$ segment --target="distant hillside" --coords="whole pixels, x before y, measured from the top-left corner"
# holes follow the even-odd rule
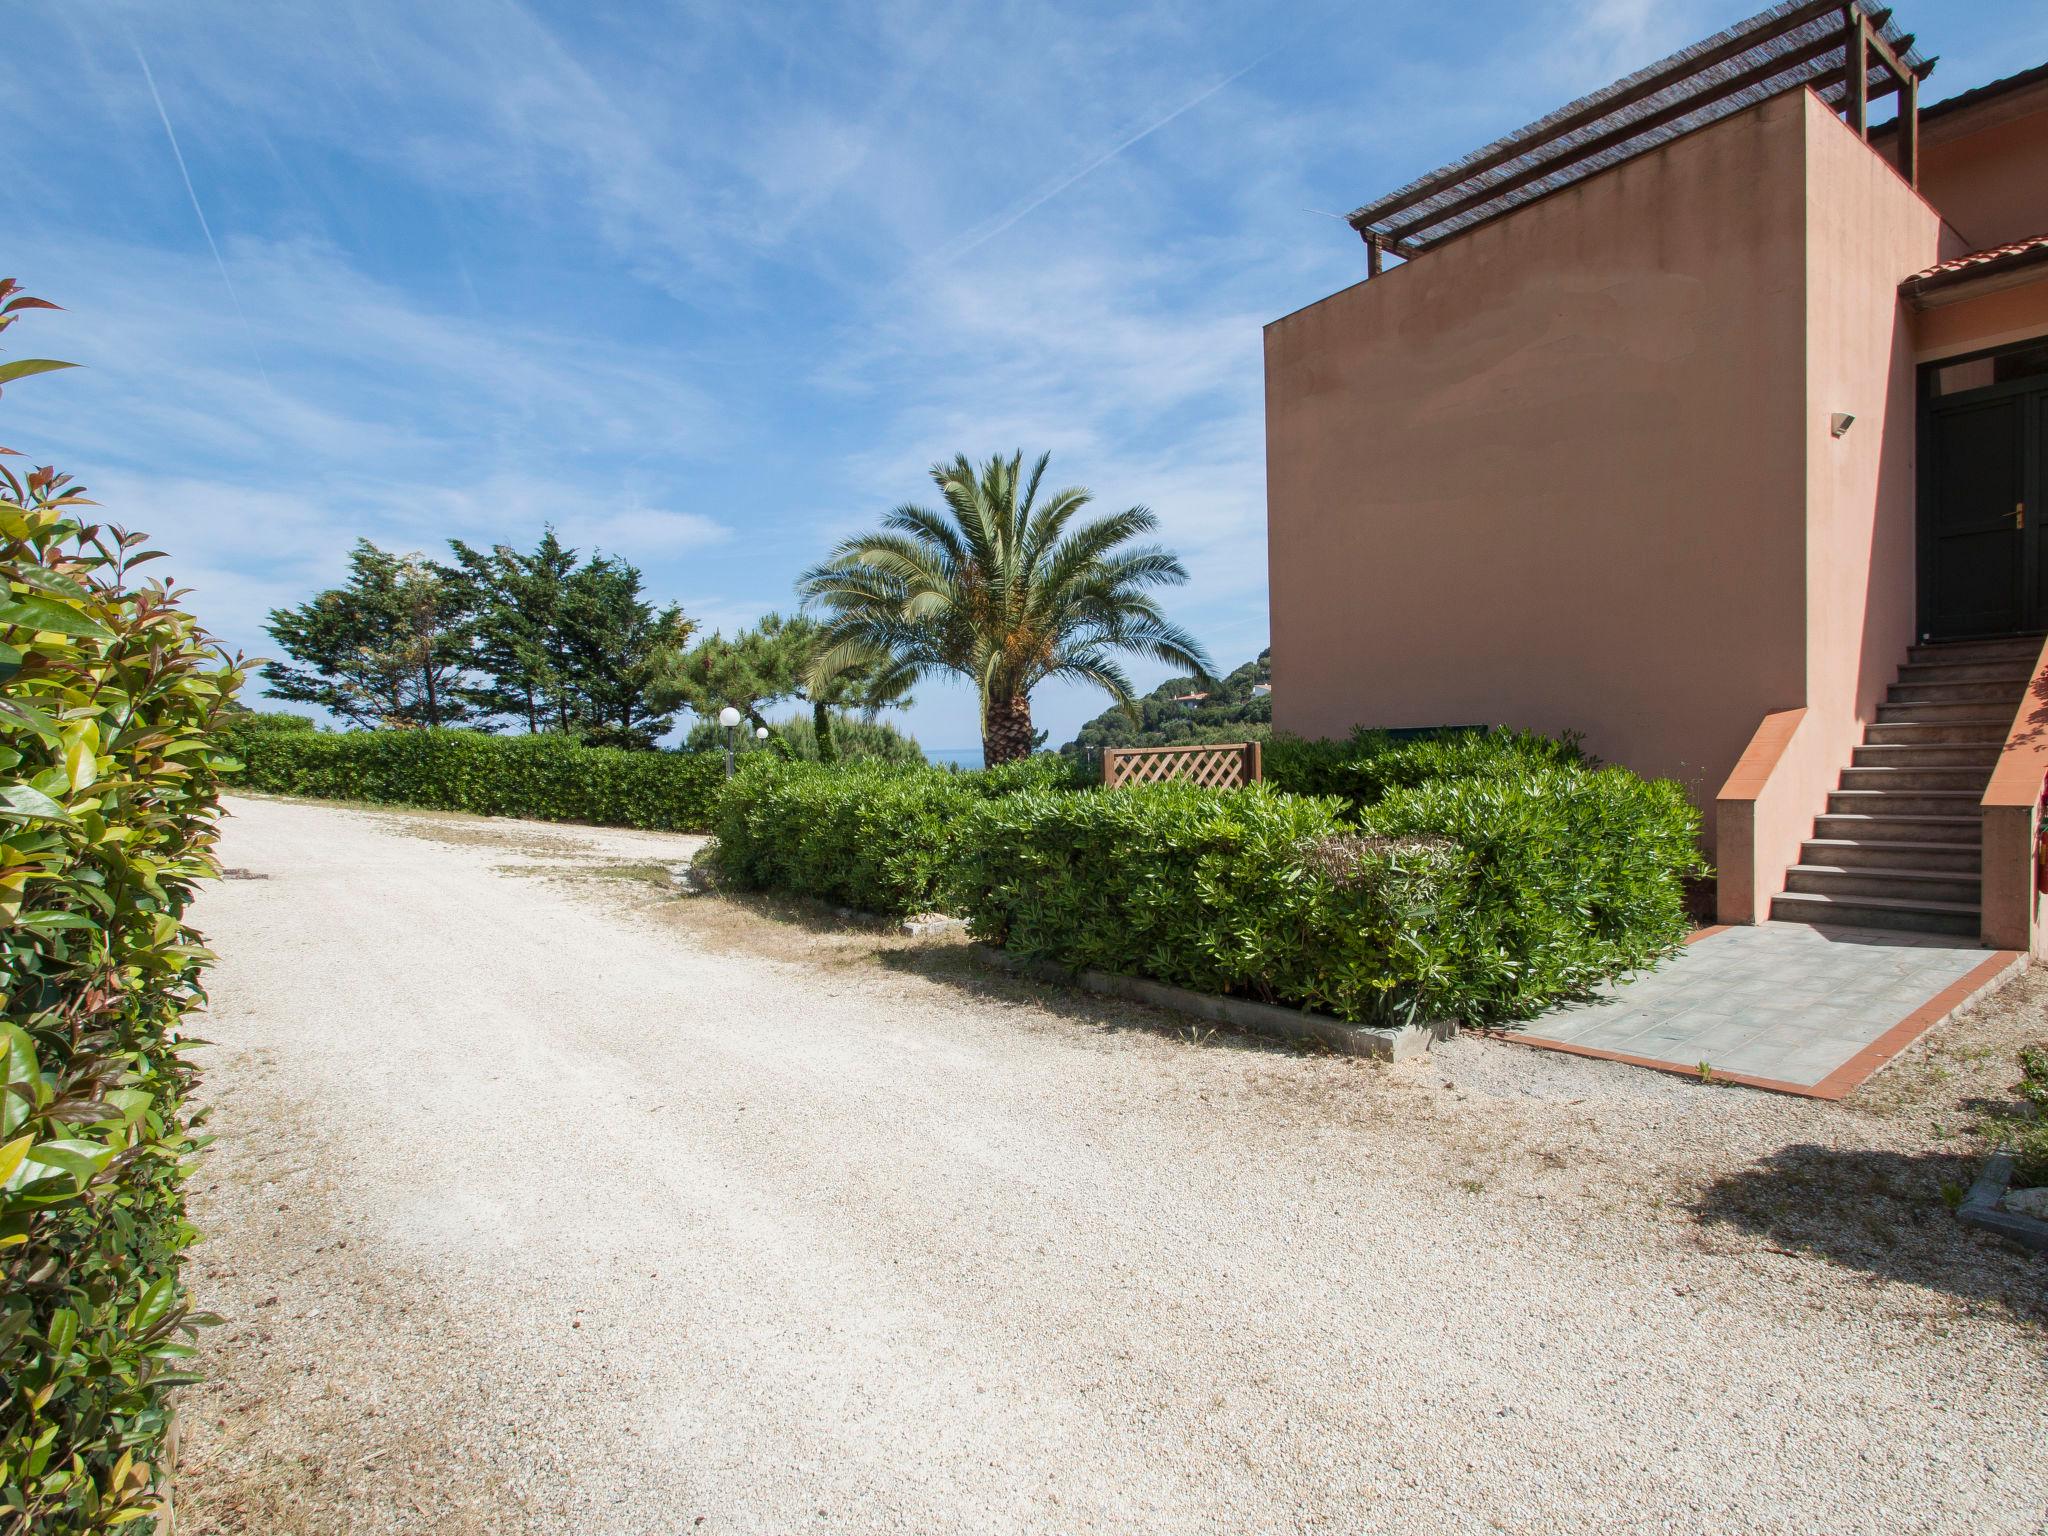
[[[1121,710],[1110,709],[1082,726],[1076,738],[1059,750],[1070,757],[1098,755],[1104,747],[1188,744],[1217,741],[1264,740],[1270,735],[1271,712],[1269,650],[1204,690],[1190,677],[1171,679],[1137,701],[1138,719],[1135,724]]]

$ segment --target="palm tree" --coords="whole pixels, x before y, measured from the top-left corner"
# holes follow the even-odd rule
[[[980,691],[984,758],[990,765],[1028,756],[1034,744],[1029,694],[1041,680],[1068,676],[1096,684],[1128,710],[1132,686],[1115,658],[1117,652],[1142,654],[1209,678],[1212,666],[1196,640],[1166,619],[1146,588],[1183,583],[1188,574],[1175,554],[1131,541],[1154,531],[1158,518],[1142,506],[1076,523],[1092,496],[1083,488],[1060,490],[1039,505],[1038,492],[1050,456],[1042,454],[1022,484],[1020,454],[989,459],[977,472],[964,455],[930,470],[945,502],[944,513],[908,503],[885,516],[882,530],[846,540],[799,582],[804,600],[822,615],[826,635],[813,668],[814,679],[886,655],[914,676],[950,671],[971,679]]]

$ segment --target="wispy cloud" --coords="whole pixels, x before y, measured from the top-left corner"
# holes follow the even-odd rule
[[[1005,212],[998,213],[940,249],[931,260],[938,265],[950,264],[1000,235],[1131,148],[1197,108],[1268,59],[1274,50],[1269,50],[1204,89]]]
[[[193,183],[190,172],[148,62],[140,47],[130,43],[177,167],[191,207],[230,301],[240,319],[245,335],[249,332],[248,321]],[[268,382],[260,353],[250,336],[251,358],[267,386]]]
[[[89,366],[6,395],[11,441],[80,471],[124,522],[156,531],[217,629],[260,648],[262,612],[338,575],[354,535],[425,550],[452,536],[525,542],[545,523],[639,561],[653,591],[726,628],[791,602],[791,580],[832,538],[927,490],[925,465],[951,453],[1053,448],[1056,475],[1092,485],[1106,507],[1149,502],[1193,575],[1173,606],[1228,665],[1255,651],[1265,633],[1261,324],[1363,276],[1356,240],[1304,208],[1348,209],[1736,17],[1735,0],[1476,0],[1456,12],[1298,0],[1276,12],[1204,0],[1097,7],[1066,0],[890,0],[803,8],[558,0],[279,0],[255,11],[233,0],[22,1],[9,15],[15,47],[72,85],[60,115],[25,91],[0,99],[23,221],[10,248],[17,274],[69,310],[38,322],[37,345]],[[2012,60],[2013,9],[1921,0],[1923,29],[1986,76]],[[974,740],[972,695],[933,687],[920,693],[919,733],[938,746]],[[1051,690],[1038,713],[1058,735],[1101,706],[1082,692]]]

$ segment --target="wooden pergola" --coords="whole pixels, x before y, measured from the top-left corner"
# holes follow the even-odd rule
[[[1526,204],[1774,96],[1810,86],[1868,142],[1872,103],[1898,94],[1897,159],[1902,176],[1917,185],[1918,87],[1936,61],[1922,56],[1877,0],[1786,0],[1777,6],[1598,92],[1348,215],[1367,247],[1369,275],[1379,275],[1387,253],[1409,258]]]

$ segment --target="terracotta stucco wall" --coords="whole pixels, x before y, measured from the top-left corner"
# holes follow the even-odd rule
[[[1911,317],[1897,295],[1902,280],[1941,259],[1942,229],[1938,214],[1815,97],[1799,93],[1805,116],[1806,398],[1801,420],[1806,462],[1805,718],[1776,794],[1758,808],[1754,851],[1757,913],[1779,889],[1828,792],[1835,784],[1914,637],[1917,425],[1915,347]],[[1844,437],[1833,437],[1830,418],[1839,411],[1857,418]]]
[[[2036,276],[2027,283],[1929,307],[1914,316],[1917,356],[1925,361],[2048,335],[2048,278]]]
[[[1805,351],[1807,97],[1795,94],[1686,137],[1266,328],[1270,553],[1276,726],[1311,736],[1340,734],[1355,724],[1503,723],[1546,730],[1580,729],[1600,756],[1685,781],[1706,808],[1766,711],[1804,703],[1808,398]]]
[[[2048,84],[1976,110],[1958,113],[1954,122],[1927,124],[1920,155],[1920,189],[1961,235],[1967,249],[1981,249],[2048,233]]]

